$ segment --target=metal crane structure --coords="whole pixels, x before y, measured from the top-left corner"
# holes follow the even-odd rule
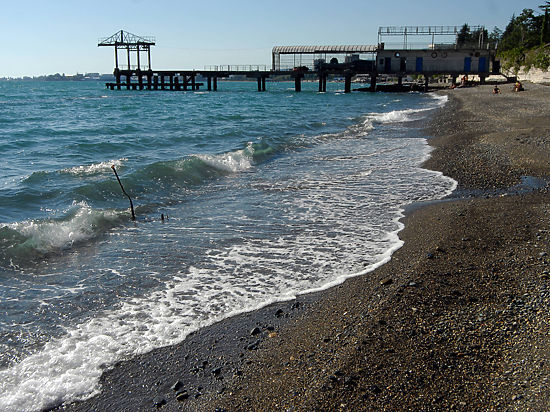
[[[118,50],[126,50],[127,56],[127,70],[138,69],[136,70],[141,70],[140,54],[143,52],[147,52],[147,70],[151,70],[151,60],[150,47],[155,45],[155,38],[150,36],[146,37],[142,37],[125,31],[121,30],[109,37],[99,39],[98,47],[114,47],[115,57],[115,70],[119,69]],[[132,68],[131,59],[131,54],[135,53],[136,57],[136,66]]]

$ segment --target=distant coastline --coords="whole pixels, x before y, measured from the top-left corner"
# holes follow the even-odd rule
[[[114,81],[114,74],[87,73],[83,74],[66,75],[65,73],[56,73],[56,74],[33,76],[9,77],[0,77],[0,81],[68,81]]]

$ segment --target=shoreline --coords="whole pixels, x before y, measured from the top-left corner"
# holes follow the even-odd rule
[[[386,263],[367,275],[350,278],[337,286],[229,318],[189,335],[181,344],[154,351],[120,363],[102,375],[102,394],[86,401],[61,407],[54,410],[216,410],[296,410],[505,409],[536,410],[550,401],[548,386],[550,346],[544,341],[549,329],[547,311],[550,307],[547,254],[550,235],[550,214],[548,186],[515,194],[509,191],[524,176],[543,178],[550,176],[550,110],[543,107],[550,94],[544,86],[528,85],[525,93],[490,96],[490,85],[452,91],[447,106],[437,113],[428,129],[434,149],[424,168],[440,171],[458,181],[457,191],[447,199],[407,207],[399,236],[405,243]],[[499,99],[493,108],[487,105],[489,99]],[[517,120],[530,118],[530,128]],[[521,114],[504,118],[503,111]]]

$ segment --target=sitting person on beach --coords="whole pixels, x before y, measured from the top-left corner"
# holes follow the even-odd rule
[[[514,87],[513,91],[516,92],[524,91],[524,89],[522,83],[519,81],[517,81],[514,86]]]
[[[497,85],[495,85],[493,89],[493,94],[501,94],[501,91]]]

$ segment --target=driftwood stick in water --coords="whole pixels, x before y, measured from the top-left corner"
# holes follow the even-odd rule
[[[118,175],[114,165],[111,166],[111,167],[114,172],[115,175],[122,190],[123,194],[127,196],[130,202],[131,213],[132,215],[132,220],[135,220],[135,216],[133,204],[131,197],[128,195],[124,188]]]

